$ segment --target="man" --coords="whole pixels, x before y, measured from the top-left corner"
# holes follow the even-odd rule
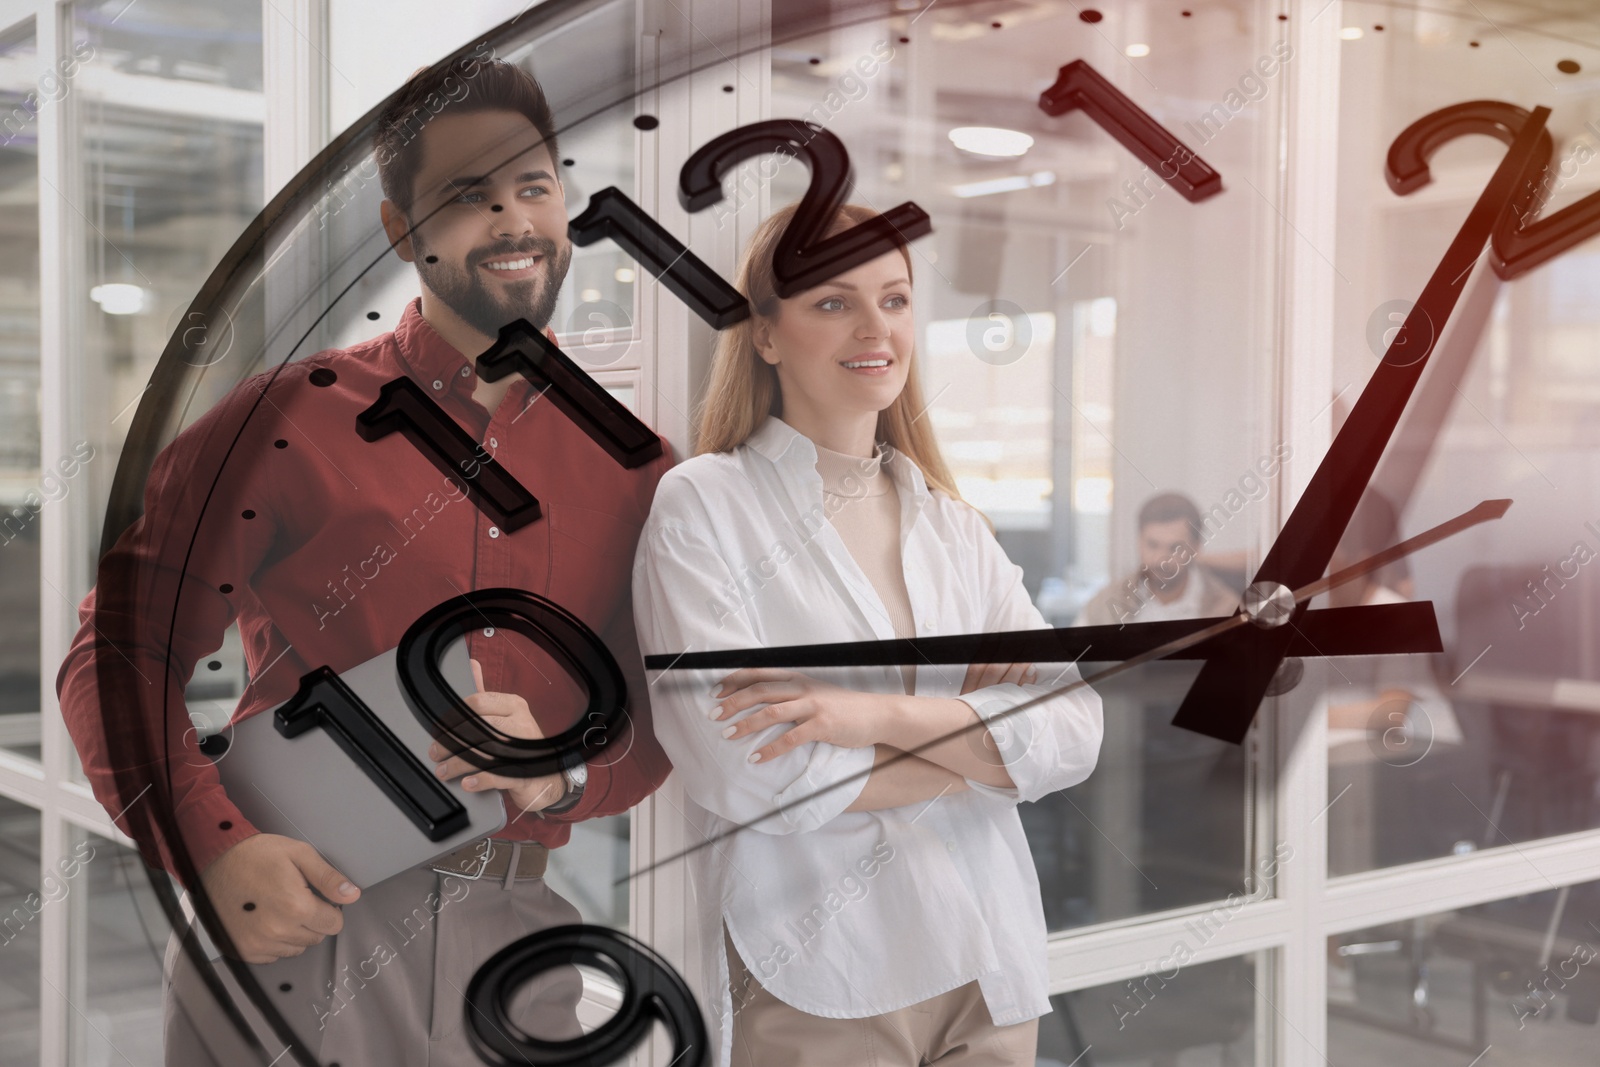
[[[381,118],[373,146],[385,195],[380,220],[397,255],[417,268],[421,291],[392,332],[345,350],[327,351],[244,382],[162,452],[149,475],[145,513],[106,556],[57,684],[64,714],[97,799],[112,813],[143,802],[165,805],[209,899],[236,953],[319,1062],[394,1067],[478,1063],[464,1028],[464,992],[476,968],[498,949],[532,931],[581,919],[542,879],[549,849],[566,843],[573,821],[624,812],[656,788],[670,770],[651,730],[628,593],[635,541],[670,455],[626,471],[519,374],[490,383],[475,376],[474,360],[512,319],[546,327],[572,255],[551,110],[537,82],[512,64],[470,60],[417,74]],[[509,822],[491,841],[358,891],[307,842],[255,831],[229,799],[183,718],[183,686],[237,619],[251,676],[234,722],[286,701],[304,673],[324,664],[341,673],[389,649],[424,611],[471,589],[508,586],[546,596],[583,620],[609,647],[628,679],[630,729],[585,769],[532,779],[470,773],[463,787],[502,790]],[[355,420],[398,375],[409,377],[541,502],[540,521],[506,532],[465,497],[468,474],[447,479],[400,433],[365,442]],[[509,734],[546,737],[573,724],[579,689],[537,646],[488,626],[467,638],[480,691],[468,703]],[[252,1055],[175,941],[167,953],[166,1058],[171,1065],[239,1064],[272,1058]],[[576,971],[549,974],[513,998],[519,1024],[542,1038],[576,1037]],[[120,817],[150,863],[182,876],[173,843],[147,819]],[[128,788],[132,730],[159,738],[167,758],[142,769],[153,796]],[[122,656],[130,666],[128,692],[105,692],[101,659]],[[233,1001],[271,1044],[253,1008],[224,972]],[[457,756],[437,768],[449,780],[473,769]]]
[[[1147,500],[1138,515],[1140,569],[1098,592],[1081,611],[1076,625],[1118,625],[1129,622],[1144,622],[1232,615],[1238,607],[1239,596],[1197,559],[1202,527],[1198,507],[1187,497],[1178,493],[1164,493]]]

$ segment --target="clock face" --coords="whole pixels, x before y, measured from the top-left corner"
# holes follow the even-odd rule
[[[581,512],[606,567],[553,574],[542,588],[441,589],[433,552],[350,546],[349,561],[407,581],[416,593],[369,655],[401,645],[401,684],[442,742],[489,749],[494,770],[529,775],[627,755],[621,650],[596,635],[632,561],[637,520],[608,510],[661,435],[685,456],[713,336],[747,312],[730,279],[755,223],[785,202],[807,203],[779,255],[779,287],[795,292],[910,238],[926,414],[965,498],[987,515],[1041,612],[1055,627],[1098,626],[999,660],[1077,661],[1085,677],[1152,652],[1155,660],[1094,682],[1107,710],[1101,764],[1090,781],[1022,812],[1052,932],[1273,890],[1258,861],[1280,837],[1277,813],[1253,803],[1283,752],[1327,746],[1329,873],[1349,874],[1591,827],[1588,779],[1600,510],[1592,459],[1596,263],[1586,238],[1600,223],[1583,198],[1600,137],[1559,91],[1600,57],[1529,47],[1525,70],[1470,73],[1506,52],[1466,18],[1344,3],[1346,77],[1379,70],[1386,86],[1376,114],[1342,116],[1336,169],[1296,157],[1291,197],[1279,152],[1320,117],[1292,110],[1286,88],[1301,65],[1331,60],[1297,19],[1197,2],[1121,12],[1072,3],[835,6],[826,18],[786,10],[759,43],[661,12],[640,46],[633,3],[544,4],[441,57],[464,88],[490,56],[527,66],[555,105],[573,264],[549,325],[516,323],[475,364],[482,379],[526,382],[530,420],[563,419],[597,447],[580,452],[582,491],[553,489],[552,456],[490,457],[431,397],[438,381],[378,381],[355,407],[245,406],[184,472],[217,500],[169,535],[199,561],[256,519],[231,505],[283,467],[367,447],[366,477],[414,482],[472,468],[456,510],[492,523],[510,551],[557,559]],[[340,134],[239,239],[175,328],[125,446],[106,519],[107,545],[134,520],[156,454],[233,388],[391,329],[416,291],[416,270],[393,254],[379,218],[370,114]],[[512,1003],[519,970],[573,960],[622,987],[660,991],[657,1013],[690,1063],[705,1052],[702,1010],[665,956],[605,924],[586,900],[587,931],[540,938],[498,931],[500,953],[463,989],[463,1010],[485,1063],[534,1062]],[[429,668],[452,635],[499,629],[546,681],[538,697],[551,740],[499,746]],[[427,837],[459,817],[420,761],[355,745],[352,774],[397,768],[388,795]],[[1309,598],[1308,585],[1499,497],[1511,510]],[[318,1014],[238,968],[233,977],[296,1055],[319,1055]],[[573,877],[602,896],[682,882],[694,841],[603,879]],[[330,505],[283,506],[280,544],[374,504],[356,488]],[[655,1020],[625,1011],[589,1036],[596,1056],[615,1063]],[[879,221],[826,243],[811,226],[844,200],[873,207]],[[298,731],[363,722],[357,694]],[[294,652],[305,679],[329,660],[311,631]],[[271,600],[241,573],[238,600],[260,622]],[[323,614],[361,608],[335,572]],[[859,649],[828,662],[903,662],[907,651]],[[959,643],[911,662],[959,665],[977,654]],[[1550,800],[1530,799],[1524,783],[1554,764]],[[124,576],[130,598],[164,588],[151,572]],[[438,635],[452,603],[487,615]],[[1249,613],[1195,645],[1187,640],[1245,603]],[[102,690],[126,690],[133,677],[107,658]],[[1383,810],[1403,810],[1404,833],[1374,830]],[[159,805],[146,817],[182,840]],[[263,425],[296,427],[286,448]],[[258,693],[276,682],[251,658]],[[205,751],[224,760],[229,727]]]

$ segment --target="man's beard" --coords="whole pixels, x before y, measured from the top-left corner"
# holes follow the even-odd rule
[[[572,254],[570,243],[558,250],[555,242],[547,238],[528,238],[515,242],[507,242],[472,252],[463,266],[447,263],[441,258],[433,263],[426,262],[429,252],[419,234],[413,231],[413,246],[416,254],[415,265],[424,284],[469,326],[488,337],[498,337],[502,327],[518,319],[525,319],[538,329],[544,329],[552,317]],[[506,299],[498,299],[480,273],[480,265],[487,260],[519,254],[536,254],[543,257],[544,272],[542,282],[538,277],[506,285]]]

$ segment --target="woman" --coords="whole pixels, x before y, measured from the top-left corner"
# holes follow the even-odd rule
[[[1045,929],[1036,874],[1014,805],[1082,781],[1094,766],[1102,733],[1099,699],[1087,687],[996,717],[1077,678],[1069,664],[1041,674],[1025,664],[908,666],[663,672],[651,683],[654,726],[692,802],[688,814],[707,843],[693,858],[710,992],[703,998],[720,1028],[721,1065],[893,1064],[1002,1065],[1033,1063],[1038,1016],[1048,1012]],[[1046,625],[981,515],[960,500],[928,427],[915,363],[909,251],[903,246],[786,300],[776,297],[772,261],[793,206],[766,220],[753,239],[737,279],[755,314],[719,336],[694,457],[665,475],[635,559],[635,613],[646,654],[1038,628]],[[874,216],[867,208],[842,208],[830,235]]]

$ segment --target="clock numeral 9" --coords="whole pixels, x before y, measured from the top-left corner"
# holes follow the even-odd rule
[[[690,990],[675,970],[649,947],[619,931],[591,925],[568,925],[531,933],[499,951],[476,971],[466,991],[464,1008],[469,1038],[482,1061],[497,1067],[594,1067],[625,1062],[630,1051],[643,1041],[657,1020],[666,1027],[673,1045],[672,1067],[706,1067],[711,1061],[708,1037],[701,1014]],[[506,1007],[516,990],[536,975],[554,967],[580,963],[604,971],[622,986],[621,1008],[597,1029],[575,1039],[553,1042],[525,1033]]]

